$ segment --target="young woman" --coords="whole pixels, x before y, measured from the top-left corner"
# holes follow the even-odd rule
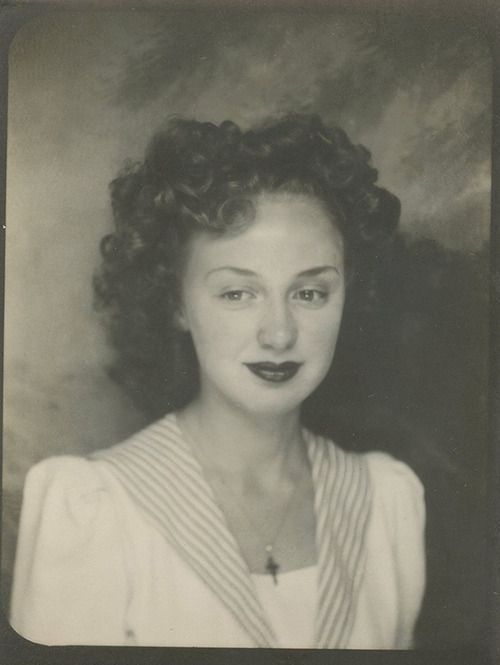
[[[316,116],[286,115],[245,132],[229,121],[216,125],[175,119],[152,140],[143,163],[130,167],[111,184],[116,230],[102,241],[103,267],[95,282],[99,305],[107,312],[111,340],[117,350],[115,376],[155,422],[126,441],[87,458],[57,457],[39,464],[28,474],[20,530],[12,607],[13,628],[29,639],[48,644],[118,644],[172,646],[357,648],[409,648],[424,589],[424,512],[422,487],[410,468],[382,453],[350,454],[303,425],[303,402],[314,403],[330,372],[344,307],[353,290],[371,292],[370,272],[399,219],[399,200],[374,184],[377,175],[364,148],[352,145],[342,130],[325,126]]]

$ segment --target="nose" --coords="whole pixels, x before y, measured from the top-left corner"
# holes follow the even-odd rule
[[[269,304],[264,316],[262,318],[258,332],[258,341],[261,347],[267,349],[271,349],[280,352],[287,350],[293,347],[297,338],[297,326],[289,307],[284,303],[279,304],[275,302]]]

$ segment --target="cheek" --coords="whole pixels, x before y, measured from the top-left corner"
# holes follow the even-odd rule
[[[331,363],[335,349],[337,337],[337,328],[334,329],[330,328],[323,330],[318,330],[309,341],[309,344],[313,350],[313,353],[322,364],[326,362]]]
[[[334,350],[339,330],[342,317],[343,303],[343,299],[332,304],[332,307],[319,312],[317,317],[312,318],[308,317],[304,324],[303,328],[304,340],[313,351],[325,355],[332,354]]]
[[[250,317],[244,315],[240,312],[214,311],[213,304],[209,303],[198,307],[189,313],[189,329],[198,355],[203,364],[203,359],[230,357],[237,351],[249,343],[253,328]]]

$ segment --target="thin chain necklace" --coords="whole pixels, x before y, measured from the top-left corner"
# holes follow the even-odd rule
[[[275,585],[278,584],[278,573],[280,566],[274,555],[274,548],[280,534],[288,518],[293,501],[298,491],[299,482],[295,485],[283,511],[281,519],[274,532],[272,540],[262,538],[262,534],[260,526],[256,524],[237,494],[223,479],[219,481],[233,497],[240,513],[244,516],[250,527],[252,527],[253,531],[259,535],[259,539],[263,545],[263,548],[266,554],[266,562],[265,569],[272,577]],[[218,493],[220,501],[220,494]]]
[[[217,483],[225,488],[225,490],[231,494],[239,511],[244,517],[254,532],[258,534],[264,550],[266,554],[266,562],[265,569],[272,577],[275,585],[278,585],[278,573],[280,566],[274,555],[274,548],[277,540],[285,524],[296,494],[301,483],[297,482],[292,491],[283,512],[282,517],[274,532],[272,540],[262,538],[261,528],[257,525],[248,512],[237,493],[221,478],[217,480],[214,471],[213,465],[209,464],[207,459],[200,446],[192,445],[192,449],[205,472],[211,472],[212,478],[211,486],[220,508],[223,513],[226,513],[222,508],[221,493],[213,486]]]

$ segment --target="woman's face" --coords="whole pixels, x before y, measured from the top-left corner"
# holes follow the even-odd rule
[[[241,233],[216,237],[208,233],[194,234],[188,249],[183,282],[183,300],[180,323],[192,336],[200,367],[200,399],[217,400],[254,414],[276,415],[294,411],[323,379],[331,364],[340,325],[344,300],[344,269],[342,236],[323,207],[316,199],[305,195],[281,194],[262,194],[255,202],[256,219]]]

